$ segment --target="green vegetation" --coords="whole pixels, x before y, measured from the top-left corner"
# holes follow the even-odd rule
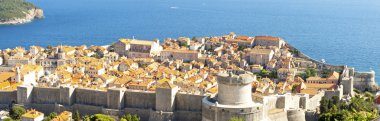
[[[3,121],[14,121],[14,120],[10,118],[7,118],[3,119]]]
[[[183,42],[181,42],[179,46],[182,47],[188,47],[189,45],[187,43]]]
[[[228,120],[230,121],[246,121],[244,119],[236,117],[233,117]]]
[[[90,121],[117,121],[115,119],[108,115],[100,114],[95,114],[90,116]]]
[[[317,75],[316,69],[312,68],[307,68],[305,71],[305,73],[301,74],[301,77],[304,79],[311,77],[313,77]]]
[[[298,85],[296,83],[294,86],[293,84],[291,91],[292,93],[296,93],[296,90]]]
[[[117,121],[109,115],[101,114],[96,114],[89,116],[90,115],[85,115],[81,118],[79,113],[80,112],[76,111],[73,116],[73,120],[76,121]],[[120,118],[120,121],[140,121],[140,117],[137,115],[126,114],[124,115]],[[55,115],[50,114],[53,116]],[[50,118],[50,115],[49,116]]]
[[[240,45],[238,47],[238,51],[242,51],[246,48],[244,46]]]
[[[78,110],[76,110],[75,114],[74,112],[73,120],[76,121],[80,121],[81,120],[80,115]]]
[[[326,78],[327,77],[332,73],[334,72],[331,70],[330,70],[325,69],[321,71],[321,77]]]
[[[25,17],[25,12],[29,11],[27,10],[38,8],[31,3],[27,2],[24,0],[0,0],[0,21],[4,21],[9,20],[15,18],[21,18]]]
[[[330,100],[324,97],[322,99],[320,102],[320,113],[319,120],[322,121],[370,121],[377,117],[377,110],[374,105],[373,100],[374,102],[374,97],[371,93],[367,92],[366,93],[352,97],[350,102],[346,102],[340,101],[338,97],[336,96],[335,96]]]
[[[277,78],[277,72],[275,70],[271,71],[271,70],[262,69],[260,73],[257,74],[259,78],[260,77],[275,78]]]
[[[120,120],[121,121],[140,121],[140,117],[138,115],[134,114],[135,115],[127,114],[123,116],[122,116]]]
[[[44,117],[43,121],[49,121],[53,119],[57,116],[58,116],[56,112],[53,112],[48,115],[49,116]]]
[[[299,51],[296,49],[292,49],[290,50],[289,51],[289,52],[296,56],[298,56]]]
[[[13,106],[9,113],[9,114],[11,118],[16,120],[20,119],[23,114],[27,112],[26,111],[23,107],[17,106]]]

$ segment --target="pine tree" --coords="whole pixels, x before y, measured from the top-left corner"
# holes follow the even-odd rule
[[[76,111],[73,118],[74,120],[75,121],[80,121],[81,120],[80,115],[77,109]]]

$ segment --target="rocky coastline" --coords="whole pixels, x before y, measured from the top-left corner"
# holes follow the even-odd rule
[[[15,18],[7,20],[0,20],[0,25],[12,25],[23,24],[31,22],[35,19],[40,19],[44,17],[44,14],[42,9],[34,8],[36,9],[27,10],[29,11],[25,12],[25,17],[21,18]]]

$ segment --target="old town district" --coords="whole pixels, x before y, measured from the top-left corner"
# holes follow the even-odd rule
[[[60,117],[66,117],[65,120],[71,120],[71,112],[79,111],[84,114],[102,113],[118,117],[125,113],[138,114],[142,120],[154,121],[159,120],[166,120],[191,121],[195,120],[212,121],[226,121],[234,117],[241,118],[248,121],[253,120],[287,120],[292,121],[317,120],[319,104],[322,97],[330,98],[337,96],[341,100],[349,100],[354,93],[354,88],[364,91],[375,90],[374,72],[356,72],[352,67],[331,65],[310,58],[281,38],[270,36],[240,36],[232,32],[227,35],[207,37],[192,37],[168,38],[161,42],[157,39],[153,40],[121,39],[109,45],[99,46],[71,46],[63,45],[42,47],[38,46],[32,46],[27,49],[20,47],[1,50],[0,55],[0,105],[3,110],[0,114],[5,116],[9,105],[19,105],[25,107],[27,111],[20,119],[25,120],[42,120],[45,113],[58,112]]]

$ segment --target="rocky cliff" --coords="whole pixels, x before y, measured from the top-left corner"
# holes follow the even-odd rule
[[[41,9],[34,8],[36,9],[31,9],[26,12],[24,12],[25,16],[26,17],[20,18],[15,18],[7,20],[0,20],[0,25],[3,24],[11,25],[20,24],[28,23],[35,19],[39,19],[44,17],[43,10]]]

